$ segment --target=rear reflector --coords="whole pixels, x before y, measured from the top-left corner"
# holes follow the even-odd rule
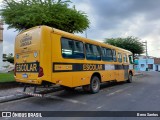
[[[31,96],[38,97],[43,97],[44,95],[45,94],[32,93],[24,92],[18,91],[16,92],[20,93]]]
[[[43,70],[43,68],[41,67],[39,67],[39,72],[38,77],[42,77],[44,75]]]

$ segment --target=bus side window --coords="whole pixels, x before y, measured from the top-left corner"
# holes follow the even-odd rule
[[[114,50],[112,50],[112,53],[114,62],[117,62],[116,51]]]
[[[112,61],[113,60],[112,51],[111,49],[106,48],[102,47],[102,60],[107,61]]]
[[[122,62],[122,54],[120,53],[118,53],[118,62]]]
[[[66,38],[62,38],[61,40],[62,54],[63,58],[67,58],[80,59],[85,58],[84,54],[83,43],[79,41],[73,40]]]
[[[91,60],[101,60],[101,58],[100,47],[95,45],[89,44],[85,44],[86,54],[86,59]]]
[[[124,63],[127,63],[128,62],[127,57],[126,53],[125,55],[124,53],[123,58]]]
[[[74,49],[74,57],[77,58],[85,58],[84,51],[84,44],[83,43],[78,41],[74,41],[75,44],[73,45],[75,46]]]
[[[64,58],[71,57],[73,53],[73,46],[74,44],[72,40],[69,40],[65,38],[63,38],[61,39],[62,47],[62,55]]]

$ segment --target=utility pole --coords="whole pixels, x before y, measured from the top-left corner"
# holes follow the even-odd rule
[[[146,46],[145,50],[146,54],[146,71],[148,71],[148,52],[147,41],[141,43],[145,43],[145,48]]]
[[[87,39],[87,30],[85,30],[85,36]]]

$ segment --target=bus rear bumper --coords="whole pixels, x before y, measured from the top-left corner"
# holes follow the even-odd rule
[[[30,84],[41,85],[42,81],[37,79],[15,79],[16,81],[17,82]]]

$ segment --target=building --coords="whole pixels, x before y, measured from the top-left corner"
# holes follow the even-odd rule
[[[149,55],[147,59],[146,60],[146,56],[139,56],[137,60],[135,60],[135,65],[136,63],[135,68],[135,70],[142,71],[147,71],[145,70],[152,71],[156,71],[156,68],[154,60],[155,62],[155,58],[150,56]]]
[[[150,71],[155,71],[154,59],[153,58],[149,58],[148,60],[147,58],[147,62],[146,64],[146,59],[140,59],[138,60],[139,66],[139,70],[142,71],[146,71],[147,68],[149,72]]]
[[[14,65],[7,61],[4,61],[3,56],[3,22],[0,21],[0,73],[8,72],[13,70],[14,69]]]
[[[160,71],[160,58],[156,58],[154,59],[155,69],[156,71]]]
[[[140,56],[136,57],[134,64],[135,62],[135,68],[133,68],[137,71],[146,71],[146,69],[149,71],[159,71],[160,73],[160,58],[156,58],[151,56],[148,56],[147,60],[146,57],[147,56]]]
[[[3,24],[4,23],[0,22],[0,67],[2,67],[3,57],[2,58],[3,54]]]

